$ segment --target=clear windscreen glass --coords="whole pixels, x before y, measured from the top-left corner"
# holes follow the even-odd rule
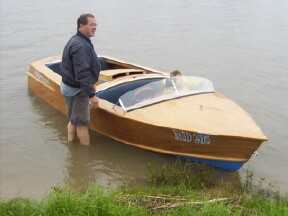
[[[183,76],[179,75],[181,76],[177,76],[170,78],[164,78],[160,80],[152,82],[140,87],[133,90],[129,91],[124,94],[119,98],[119,102],[122,108],[126,111],[132,110],[163,101],[184,96],[204,93],[215,92],[212,82],[204,78],[199,77],[187,76]]]

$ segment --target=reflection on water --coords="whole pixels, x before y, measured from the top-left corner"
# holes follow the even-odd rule
[[[54,133],[54,138],[61,142],[65,147],[67,151],[62,157],[65,161],[63,169],[64,175],[64,182],[76,189],[85,189],[89,183],[95,183],[104,186],[117,186],[124,183],[141,180],[145,177],[146,167],[147,163],[153,163],[158,164],[164,162],[165,158],[154,154],[129,147],[98,134],[94,132],[91,132],[91,144],[89,147],[80,145],[76,143],[70,144],[66,144],[66,118],[56,111],[51,108],[44,102],[34,97],[31,97],[31,103],[34,111],[36,111],[41,117],[39,120]]]
[[[64,147],[59,155],[56,151],[60,149],[50,149],[51,161],[62,161],[62,167],[57,167],[61,169],[61,179],[56,185],[68,185],[77,190],[85,190],[87,186],[95,183],[104,187],[114,188],[124,184],[140,184],[145,183],[147,179],[148,165],[156,168],[171,162],[176,161],[174,157],[157,154],[145,151],[114,141],[95,132],[91,132],[91,145],[88,147],[76,143],[70,144],[66,144],[66,119],[63,115],[51,108],[44,102],[34,96],[30,92],[30,99],[33,111],[37,113],[39,117],[38,122],[53,134],[53,138],[46,142],[45,145],[51,145],[55,142]],[[232,182],[236,185],[240,185],[240,179],[238,173],[232,173],[216,170],[214,178],[220,180]],[[52,168],[41,172],[41,176],[52,176],[56,173]],[[32,180],[31,184],[42,184]],[[42,161],[37,161],[36,163],[41,166]],[[47,192],[49,188],[44,189]],[[43,193],[39,190],[39,194]],[[54,185],[52,183],[50,187]]]

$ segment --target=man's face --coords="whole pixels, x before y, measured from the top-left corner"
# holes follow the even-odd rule
[[[87,20],[88,21],[86,25],[80,25],[80,29],[78,29],[88,37],[92,37],[95,36],[96,28],[97,24],[96,23],[96,19],[91,17],[88,17]]]

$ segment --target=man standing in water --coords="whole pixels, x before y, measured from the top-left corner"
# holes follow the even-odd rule
[[[95,95],[96,90],[94,85],[98,79],[101,65],[90,39],[91,37],[95,36],[96,28],[96,20],[94,15],[90,14],[81,14],[77,21],[77,32],[67,43],[64,49],[62,58],[61,73],[62,76],[61,91],[64,96],[68,111],[69,122],[67,127],[68,129],[68,142],[72,142],[75,138],[77,136],[81,144],[86,145],[90,144],[89,130],[88,126],[90,121],[90,108],[98,106],[98,101]]]

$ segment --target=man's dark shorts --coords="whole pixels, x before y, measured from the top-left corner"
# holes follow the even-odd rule
[[[73,125],[78,126],[88,126],[88,125],[90,121],[90,114],[89,101],[89,97],[82,92],[81,92],[74,96],[64,96],[66,105],[68,109],[68,116],[69,120]]]

